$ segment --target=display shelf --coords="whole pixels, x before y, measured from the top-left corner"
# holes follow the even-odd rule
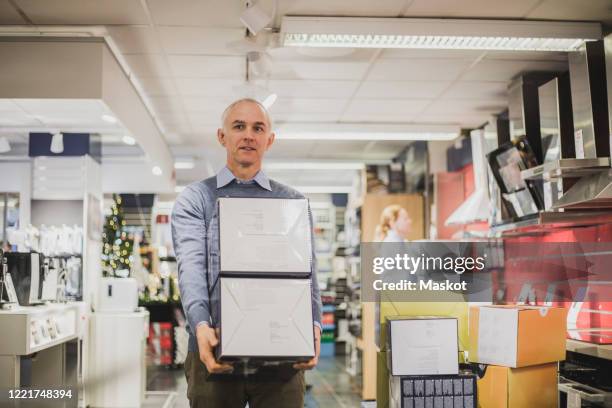
[[[557,229],[575,227],[583,227],[608,223],[612,223],[612,212],[608,211],[566,211],[564,212],[542,212],[531,218],[519,221],[495,225],[491,226],[490,231],[492,235],[500,234],[504,236],[521,235],[541,235]]]
[[[608,360],[612,360],[612,345],[603,345],[579,341],[578,340],[566,339],[566,350]]]
[[[540,179],[549,180],[559,178],[563,178],[580,177],[610,169],[610,158],[589,158],[587,159],[563,159],[551,161],[538,166],[521,171],[521,177],[525,180],[536,180]]]

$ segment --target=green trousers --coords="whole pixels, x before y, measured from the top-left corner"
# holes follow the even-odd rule
[[[184,365],[188,387],[187,394],[191,408],[244,408],[248,401],[250,408],[304,408],[305,385],[304,372],[294,370],[289,367],[282,369],[277,368],[266,371],[262,369],[258,374],[246,376],[222,374],[210,375],[197,353],[189,352]]]

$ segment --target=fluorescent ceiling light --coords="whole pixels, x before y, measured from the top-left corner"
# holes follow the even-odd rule
[[[153,175],[158,176],[162,175],[162,169],[158,166],[154,166],[152,169],[152,171]]]
[[[129,145],[134,145],[136,144],[136,140],[132,137],[128,135],[124,135],[121,140],[126,144]]]
[[[278,97],[276,93],[272,93],[266,97],[262,102],[262,104],[266,109],[270,109],[273,104],[274,104]]]
[[[261,6],[257,4],[253,4],[244,11],[240,16],[240,20],[245,27],[247,27],[250,32],[255,35],[269,24],[272,19],[272,17],[265,12]]]
[[[367,141],[401,141],[428,140],[432,141],[441,140],[453,140],[458,136],[459,130],[456,126],[421,124],[408,124],[404,125],[396,124],[381,125],[377,124],[355,124],[339,123],[333,124],[293,123],[278,125],[275,131],[276,139],[309,140],[337,140],[354,141],[358,140]]]
[[[264,163],[264,169],[267,170],[360,170],[364,169],[365,165],[363,162],[339,162],[323,161],[319,162],[315,161],[311,162],[304,162],[292,161],[290,162],[270,162]]]
[[[585,41],[596,40],[602,37],[601,25],[597,23],[532,21],[456,19],[370,18],[346,17],[298,17],[284,16],[282,22],[281,35],[283,46],[308,47],[388,48],[490,50],[523,51],[575,51]]]
[[[0,153],[6,153],[10,151],[11,149],[10,143],[6,137],[0,137]]]
[[[114,116],[106,114],[103,114],[101,117],[105,122],[112,123],[112,124],[117,123],[117,119]]]
[[[50,146],[50,151],[53,153],[58,154],[63,152],[64,150],[63,135],[61,132],[57,132],[52,135],[51,145]]]
[[[176,169],[185,170],[192,169],[196,166],[193,160],[176,160],[174,164],[174,168]]]

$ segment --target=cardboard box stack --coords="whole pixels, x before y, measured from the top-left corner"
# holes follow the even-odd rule
[[[456,318],[440,316],[397,316],[387,318],[386,351],[379,353],[379,357],[386,355],[389,374],[388,399],[390,408],[438,407],[443,408],[475,408],[477,400],[476,389],[476,375],[459,372],[459,355],[458,322]]]
[[[565,359],[566,310],[562,308],[522,306],[481,306],[470,308],[470,340],[469,355],[470,361],[486,364],[478,382],[479,407],[490,408],[557,407],[558,362]]]
[[[468,350],[468,315],[469,311],[468,304],[462,295],[451,294],[445,298],[445,301],[437,302],[398,302],[390,300],[384,291],[381,295],[381,299],[379,310],[376,314],[377,322],[375,329],[376,336],[375,337],[376,343],[379,349],[378,356],[378,360],[387,361],[387,335],[388,331],[386,319],[401,316],[421,316],[428,315],[450,317],[457,319],[458,325],[458,336],[459,362],[464,363],[463,352]],[[379,362],[377,372],[377,386],[376,393],[380,408],[388,408],[388,402],[381,405],[381,401],[388,401],[389,385],[389,376],[387,370],[381,371]]]
[[[308,201],[304,199],[220,198],[218,203],[219,221],[220,302],[220,340],[216,356],[223,361],[243,359],[283,360],[308,360],[315,355],[311,289],[312,253],[311,227]]]

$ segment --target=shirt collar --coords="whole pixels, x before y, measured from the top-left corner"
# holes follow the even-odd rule
[[[238,180],[237,179],[228,167],[224,166],[219,172],[216,176],[217,188],[223,187],[227,185],[234,180]],[[246,183],[250,183],[255,182],[261,187],[271,192],[271,187],[270,182],[268,178],[262,170],[259,170],[253,179],[246,181]]]

